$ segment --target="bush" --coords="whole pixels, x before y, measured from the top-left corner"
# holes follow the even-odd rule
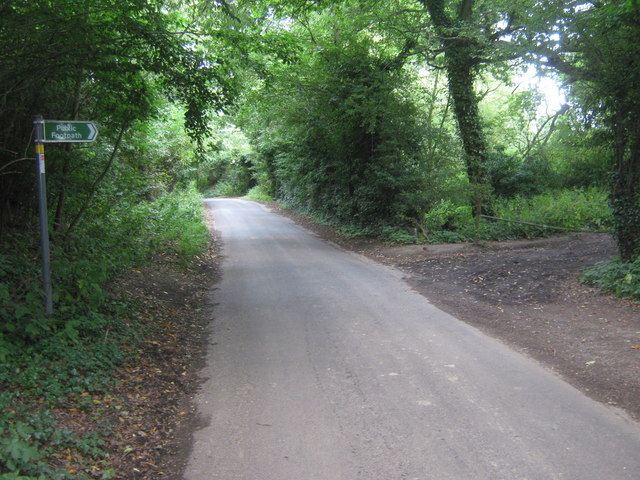
[[[580,278],[584,283],[596,286],[611,292],[620,297],[625,297],[640,300],[640,257],[638,257],[632,262],[623,262],[619,260],[600,263],[592,267],[585,269]]]
[[[271,195],[267,193],[266,188],[262,185],[257,185],[250,189],[247,193],[243,198],[249,200],[270,202],[274,200]]]
[[[402,244],[404,245],[415,244],[417,239],[415,235],[400,227],[387,226],[382,228],[381,237],[384,241],[393,244]]]
[[[54,236],[52,243],[52,281],[54,289],[54,315],[44,316],[36,241],[31,234],[6,236],[0,246],[0,479],[68,479],[77,477],[64,472],[55,472],[49,466],[51,453],[69,448],[82,452],[84,458],[95,466],[100,463],[102,440],[95,432],[81,438],[59,429],[51,409],[66,408],[70,401],[82,401],[82,395],[106,393],[111,386],[113,370],[125,359],[125,345],[135,345],[144,328],[136,320],[134,309],[126,300],[108,292],[107,285],[115,276],[157,254],[174,253],[184,263],[207,247],[208,231],[202,220],[203,206],[200,195],[192,187],[164,195],[150,202],[124,202],[105,216],[89,218],[63,239]],[[87,409],[95,408],[88,396]]]
[[[416,80],[400,69],[389,69],[384,66],[389,60],[367,37],[354,38],[339,47],[327,44],[321,53],[283,69],[267,91],[250,99],[244,112],[252,143],[259,154],[255,160],[255,179],[267,186],[271,194],[280,201],[302,207],[313,214],[326,217],[350,230],[369,230],[372,225],[378,231],[385,225],[395,223],[407,207],[403,199],[407,191],[417,191],[425,154],[424,143],[425,125],[416,102],[406,92],[406,84]]]
[[[509,198],[495,199],[491,206],[496,217],[518,221],[565,228],[575,230],[610,231],[612,222],[611,212],[608,206],[607,195],[603,190],[594,188],[583,190],[569,190],[551,191],[529,198],[520,195]],[[456,206],[452,201],[445,199],[439,201],[424,215],[423,224],[428,233],[428,241],[436,242],[488,241],[540,237],[559,233],[559,230],[536,226],[484,219],[480,220],[478,228],[468,206]]]
[[[230,181],[223,180],[218,182],[212,187],[208,188],[203,194],[207,197],[237,197],[243,195],[246,191],[243,185],[239,185]]]
[[[505,154],[504,152],[499,151],[489,154],[488,168],[489,176],[494,193],[499,197],[512,197],[516,195],[530,196],[542,193],[550,184],[552,180],[552,171],[550,165],[544,158],[538,157],[527,158],[524,162],[515,156]]]
[[[218,166],[221,171],[210,180],[214,181],[212,186],[204,190],[205,196],[216,197],[236,197],[244,195],[257,184],[253,174],[253,166],[250,160],[247,156],[242,155],[238,157],[233,156],[233,152],[227,152],[227,164],[222,164]]]
[[[153,225],[149,235],[156,236],[159,248],[174,251],[183,261],[187,261],[194,256],[203,252],[208,245],[209,233],[207,228],[203,221],[203,211],[202,196],[196,191],[196,187],[192,186],[186,190],[176,191],[162,197],[150,205],[151,211],[155,213]]]
[[[456,243],[469,242],[474,240],[474,232],[470,229],[465,229],[462,231],[447,231],[445,230],[433,232],[429,239],[431,243]]]
[[[458,225],[466,223],[471,220],[471,207],[467,205],[461,206],[457,206],[447,199],[442,199],[430,208],[423,216],[423,222],[426,229],[429,234],[433,232],[448,228],[450,230],[454,229]]]
[[[502,218],[578,230],[610,231],[612,223],[611,212],[608,205],[607,193],[603,190],[595,188],[590,188],[583,190],[561,190],[548,192],[529,198],[518,196],[511,199],[499,199],[494,202],[493,207],[496,216]],[[525,237],[533,233],[545,234],[549,229],[512,224],[511,228],[515,232],[522,232]]]
[[[109,323],[110,333],[108,338],[101,332],[99,341],[77,338],[73,340],[63,335],[55,335],[41,340],[37,343],[14,353],[8,361],[0,364],[0,440],[0,478],[17,478],[32,480],[41,478],[60,479],[84,478],[63,471],[57,472],[50,467],[51,454],[66,449],[83,452],[83,458],[93,465],[99,464],[103,455],[101,447],[102,441],[97,432],[80,435],[60,429],[54,415],[50,413],[52,409],[68,408],[70,400],[87,398],[85,403],[80,402],[77,407],[92,411],[100,406],[91,401],[94,395],[106,393],[111,386],[113,369],[124,359],[119,344],[126,339],[130,343],[131,329],[124,321]]]

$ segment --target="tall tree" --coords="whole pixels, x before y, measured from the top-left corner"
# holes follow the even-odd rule
[[[430,64],[436,63],[445,70],[459,132],[464,149],[467,174],[473,189],[472,195],[476,218],[482,213],[482,204],[489,192],[487,164],[489,147],[485,135],[478,105],[479,98],[476,92],[476,81],[478,74],[488,67],[492,67],[496,70],[518,57],[521,46],[512,40],[512,34],[523,26],[517,22],[524,20],[531,1],[515,2],[476,0],[416,0],[428,14],[429,20],[423,33],[422,43]]]
[[[419,0],[428,11],[438,36],[444,53],[444,66],[447,74],[449,89],[453,103],[454,111],[465,153],[465,159],[469,181],[475,189],[473,193],[473,202],[477,219],[481,213],[484,193],[481,188],[488,186],[487,161],[488,157],[487,144],[483,131],[478,105],[478,98],[475,92],[475,78],[483,59],[483,46],[475,39],[466,34],[473,15],[474,0],[461,0],[455,13],[448,11],[445,0]]]
[[[364,227],[375,226],[394,219],[399,212],[401,197],[418,176],[413,174],[421,156],[421,128],[415,107],[401,93],[409,77],[402,72],[404,51],[402,47],[379,44],[369,27],[372,18],[346,3],[329,7],[327,12],[298,12],[299,23],[292,26],[283,21],[280,27],[297,33],[302,50],[295,64],[273,66],[271,77],[244,108],[245,127],[249,118],[254,125],[249,127],[252,139],[264,157],[264,170],[271,183],[279,188],[276,194],[343,223]]]

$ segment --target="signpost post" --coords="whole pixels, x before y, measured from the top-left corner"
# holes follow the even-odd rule
[[[45,169],[44,143],[67,143],[94,142],[99,132],[93,122],[77,121],[44,120],[42,115],[34,115],[36,164],[39,200],[39,212],[41,243],[41,258],[43,278],[43,286],[45,297],[45,312],[48,316],[53,313],[53,306],[50,263],[49,237]]]
[[[41,115],[34,116],[35,134],[35,143],[36,159],[37,177],[39,197],[39,213],[41,244],[41,259],[43,278],[43,285],[45,297],[45,312],[48,316],[53,313],[49,246],[48,217],[46,195],[45,162],[44,153],[44,121]]]

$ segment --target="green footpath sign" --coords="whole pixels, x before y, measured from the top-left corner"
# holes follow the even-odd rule
[[[44,120],[44,137],[42,141],[45,143],[52,143],[59,142],[63,143],[72,142],[94,142],[97,136],[98,131],[94,123],[85,121],[66,121]]]

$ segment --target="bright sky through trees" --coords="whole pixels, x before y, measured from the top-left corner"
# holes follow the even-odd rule
[[[544,94],[544,99],[538,110],[538,115],[543,116],[547,116],[553,114],[558,111],[567,100],[560,83],[554,78],[550,76],[544,76],[539,74],[534,66],[529,66],[527,70],[514,82],[517,84],[521,84],[524,89],[536,89]]]

